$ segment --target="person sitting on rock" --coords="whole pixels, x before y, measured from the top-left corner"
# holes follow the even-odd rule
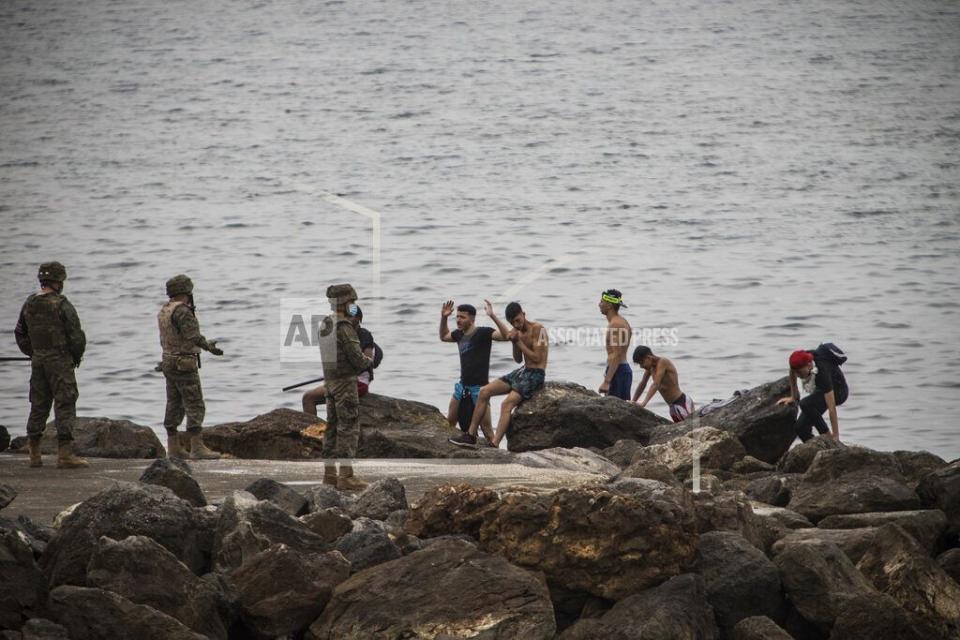
[[[453,444],[465,447],[475,447],[477,442],[476,436],[481,420],[489,408],[491,396],[505,395],[492,445],[498,447],[508,428],[512,411],[522,401],[530,398],[533,393],[544,386],[548,355],[549,339],[547,330],[542,324],[528,320],[519,303],[511,301],[504,310],[507,320],[515,329],[506,333],[506,327],[498,325],[500,329],[513,343],[513,357],[516,362],[522,362],[523,366],[481,388],[468,432],[448,440]],[[492,306],[486,301],[488,314],[492,313]]]
[[[451,427],[457,424],[462,402],[466,411],[461,427],[468,430],[473,410],[478,401],[481,388],[489,383],[489,369],[492,341],[508,341],[509,328],[495,315],[489,301],[484,300],[486,313],[494,322],[498,328],[476,326],[476,308],[469,304],[462,304],[456,307],[456,318],[457,329],[451,332],[448,326],[448,318],[453,313],[454,303],[451,299],[442,306],[439,330],[440,341],[457,343],[460,357],[460,379],[456,384],[449,404],[447,418]],[[490,412],[486,412],[481,421],[481,428],[488,443],[492,443],[494,437],[491,423]]]
[[[843,351],[831,343],[823,343],[814,350],[796,350],[789,357],[791,395],[777,400],[777,406],[799,404],[800,413],[795,424],[796,435],[804,442],[813,437],[812,426],[821,434],[829,433],[822,413],[829,412],[832,437],[839,442],[839,426],[837,408],[848,399],[849,390],[845,377],[840,368],[847,358]],[[808,395],[801,400],[797,383],[798,378],[803,381],[803,386]]]
[[[649,347],[641,345],[635,348],[632,358],[634,362],[644,370],[644,374],[633,396],[633,401],[642,407],[646,406],[658,390],[669,407],[669,413],[674,423],[681,422],[694,411],[694,404],[691,398],[680,389],[677,369],[670,359],[654,355]],[[640,397],[652,377],[653,382],[645,398],[641,402]]]
[[[351,318],[358,335],[362,352],[376,363],[375,353],[377,348],[372,333],[365,328],[361,327],[363,316],[360,306],[354,305],[355,313]],[[317,406],[326,403],[326,387],[324,383],[305,392],[302,397],[302,407],[304,412],[314,416],[318,415]],[[373,367],[360,373],[357,377],[358,398],[367,394],[373,378]]]

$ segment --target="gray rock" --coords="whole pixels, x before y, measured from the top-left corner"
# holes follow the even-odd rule
[[[29,546],[35,558],[39,559],[41,555],[45,552],[52,530],[47,527],[37,525],[26,516],[21,515],[15,520],[0,517],[0,531],[8,531],[16,533],[20,540]]]
[[[775,521],[787,529],[796,529],[811,528],[815,526],[806,518],[800,514],[785,508],[769,506],[763,503],[751,502],[751,507],[755,516],[762,518],[767,518]]]
[[[947,526],[947,520],[945,514],[938,510],[915,510],[907,511],[852,514],[846,514],[829,516],[818,522],[818,527],[822,529],[850,529],[868,527],[879,527],[890,523],[897,524],[902,527],[929,553],[934,553],[937,549]]]
[[[637,451],[631,464],[643,461],[665,465],[675,473],[681,469],[692,466],[695,459],[699,460],[702,469],[719,469],[728,470],[737,462],[743,458],[745,451],[743,446],[734,434],[712,427],[701,427],[687,432],[662,444],[652,444]]]
[[[276,505],[292,516],[299,516],[307,512],[308,504],[307,499],[298,492],[292,488],[268,478],[260,478],[249,485],[245,490],[259,500],[268,500]]]
[[[633,403],[625,402],[617,398],[600,395],[577,384],[566,382],[548,382],[545,387],[519,406],[514,412],[508,434],[509,451],[520,452],[561,447],[606,448],[625,438],[646,444],[652,432],[660,426],[669,424],[667,420]]]
[[[6,484],[0,484],[0,509],[6,508],[10,504],[11,504],[17,495],[17,491],[13,486]]]
[[[805,473],[812,463],[817,453],[823,450],[841,449],[846,446],[829,435],[819,435],[805,442],[800,442],[781,457],[777,464],[778,470],[784,473],[793,473],[800,474]]]
[[[487,517],[499,507],[501,498],[499,493],[487,487],[475,487],[466,483],[456,485],[441,485],[427,491],[410,511],[405,526],[406,532],[422,539],[447,535],[464,534],[479,541],[481,527]]]
[[[302,522],[271,502],[257,500],[249,493],[238,491],[228,496],[221,508],[213,545],[214,563],[218,569],[227,570],[239,567],[250,557],[280,542],[301,553],[323,553],[330,550],[329,542],[315,533]]]
[[[710,640],[719,637],[712,610],[707,600],[703,578],[695,574],[684,574],[670,579],[659,586],[627,597],[619,601],[601,617],[581,620],[563,632],[557,640],[596,640],[600,639],[631,640],[670,640],[685,639]]]
[[[349,506],[349,512],[352,518],[364,517],[384,521],[393,511],[409,509],[403,484],[397,478],[384,478],[373,483],[361,492],[353,504]]]
[[[749,390],[727,405],[702,417],[692,416],[681,423],[657,430],[648,444],[660,444],[699,427],[709,426],[724,430],[736,436],[748,454],[767,463],[775,464],[787,450],[796,437],[794,429],[796,410],[793,406],[777,406],[776,400],[789,394],[789,380],[785,377],[776,381],[764,384]]]
[[[830,633],[829,640],[955,640],[957,636],[946,636],[938,629],[919,616],[904,609],[892,598],[882,592],[869,595],[858,595],[848,600],[842,607]]]
[[[946,515],[948,520],[948,534],[952,536],[960,536],[960,459],[946,466],[923,477],[918,486],[917,491],[926,507],[942,510]]]
[[[61,586],[51,591],[48,607],[55,620],[68,629],[71,640],[100,640],[135,637],[139,640],[204,640],[204,636],[194,632],[175,619],[148,606],[135,604],[120,595],[100,589],[72,586]]]
[[[750,455],[746,455],[739,461],[734,464],[731,470],[736,473],[743,474],[766,472],[771,472],[776,470],[776,465],[762,461]]]
[[[602,450],[601,454],[610,461],[622,468],[627,467],[631,462],[636,451],[644,446],[638,440],[626,439],[622,439],[616,441],[613,445]]]
[[[227,580],[238,597],[242,621],[260,636],[270,638],[282,637],[302,631],[321,614],[333,594],[334,588],[350,576],[350,563],[337,551],[322,554],[300,553],[278,543],[248,558],[241,567],[229,573]]]
[[[148,536],[164,547],[195,572],[203,572],[208,565],[211,541],[202,510],[197,509],[165,487],[147,484],[120,483],[97,494],[77,506],[69,517],[65,518],[50,542],[40,564],[52,587],[63,584],[86,585],[86,568],[102,536],[120,540],[132,535]]]
[[[778,507],[784,507],[789,503],[793,487],[799,483],[801,475],[780,473],[756,479],[748,483],[743,490],[751,499]]]
[[[960,548],[953,548],[939,555],[936,559],[941,568],[960,585]]]
[[[0,628],[9,629],[19,629],[25,620],[40,610],[47,595],[46,582],[35,561],[33,552],[24,537],[15,529],[4,528],[0,524],[0,602]]]
[[[22,636],[22,640],[70,640],[67,629],[60,625],[52,621],[42,618],[35,618],[27,621],[21,629]]]
[[[140,478],[140,482],[168,487],[173,493],[197,507],[206,506],[207,502],[204,494],[196,480],[192,476],[192,471],[187,462],[174,458],[159,458],[152,463],[143,473]]]
[[[940,457],[925,451],[907,451],[899,450],[893,452],[894,457],[896,458],[900,466],[901,471],[909,483],[914,487],[927,475],[948,466],[948,463]]]
[[[119,541],[102,537],[87,569],[87,586],[100,588],[122,596],[134,604],[146,605],[176,619],[192,630],[211,638],[226,640],[227,631],[221,618],[226,606],[222,596],[210,583],[199,578],[172,554],[150,538],[143,536],[131,536]]]
[[[777,567],[759,550],[738,533],[721,531],[714,531],[702,535],[700,541],[700,572],[705,582],[707,600],[713,608],[718,624],[727,634],[731,634],[735,625],[741,620],[753,616],[766,616],[774,620],[783,621],[786,608]]]
[[[408,637],[439,638],[443,637],[542,640],[553,639],[556,629],[552,604],[542,576],[513,566],[502,558],[479,551],[473,545],[459,541],[447,540],[396,560],[361,571],[339,585],[322,615],[310,627],[306,637],[310,640],[383,640]]]
[[[382,522],[366,518],[359,518],[353,521],[352,530],[340,538],[335,545],[336,550],[349,560],[353,571],[357,572],[372,566],[396,559],[402,555],[400,550],[387,533]]]
[[[797,611],[805,620],[814,625],[824,634],[828,633],[844,606],[857,596],[871,597],[879,595],[870,582],[861,574],[843,551],[834,543],[823,541],[805,541],[787,545],[775,556],[774,561],[778,568],[785,592]]]
[[[593,474],[609,477],[619,474],[621,470],[619,466],[602,456],[582,447],[574,447],[572,448],[555,448],[519,453],[513,459],[515,463],[534,468],[561,469],[578,473]]]
[[[759,521],[754,515],[748,499],[740,492],[723,492],[716,494],[702,492],[692,495],[695,520],[698,532],[702,534],[712,531],[730,531],[739,533],[758,549],[766,549],[770,543],[765,537]]]
[[[754,616],[745,618],[736,624],[730,637],[733,640],[794,640],[791,636],[771,619],[765,616]]]
[[[617,480],[633,478],[655,480],[674,487],[680,487],[681,484],[670,468],[663,464],[644,459],[640,459],[635,462],[632,462],[617,476]]]
[[[905,609],[918,615],[940,631],[946,637],[960,637],[960,587],[927,553],[905,530],[895,524],[887,524],[879,529],[874,543],[857,564],[858,569],[870,580],[877,589],[893,598]]]
[[[815,523],[829,515],[856,513],[914,510],[920,508],[920,500],[899,471],[899,466],[892,454],[882,453],[860,447],[820,450],[797,487],[792,491],[789,508],[802,514]]]
[[[308,512],[314,512],[329,508],[334,507],[347,511],[355,498],[349,494],[339,491],[336,487],[331,485],[322,484],[310,487],[304,491],[304,496],[307,501],[308,508]]]
[[[339,538],[352,530],[353,524],[351,518],[338,507],[331,507],[326,509],[319,510],[300,517],[300,521],[329,544],[335,543]]]
[[[319,423],[317,418],[304,412],[280,408],[255,417],[249,421],[225,423],[203,429],[204,443],[211,449],[242,459],[290,459],[319,458],[322,454],[322,440],[303,432]]]
[[[0,452],[6,451],[10,445],[11,439],[9,433],[7,429],[4,425],[0,425]]]
[[[166,455],[165,449],[151,428],[136,424],[128,420],[115,420],[103,417],[77,417],[73,429],[74,443],[74,451],[77,455],[85,457],[114,458],[160,458]],[[55,423],[51,421],[46,425],[41,442],[41,452],[46,455],[55,454],[58,447]],[[11,452],[27,453],[27,436],[22,436],[14,439],[10,447]]]
[[[833,543],[839,547],[853,563],[857,563],[870,548],[876,537],[878,529],[874,527],[864,527],[866,528],[847,529],[801,528],[790,532],[775,543],[772,549],[774,554],[778,553],[788,545],[813,541]]]

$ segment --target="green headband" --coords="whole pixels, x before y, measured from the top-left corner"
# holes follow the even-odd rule
[[[616,304],[622,306],[626,308],[628,306],[622,302],[622,297],[616,297],[611,295],[607,293],[603,293],[601,297],[602,300],[612,304]]]

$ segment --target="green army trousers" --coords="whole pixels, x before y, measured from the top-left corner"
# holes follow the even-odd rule
[[[28,438],[41,438],[52,407],[55,413],[55,424],[59,441],[64,442],[73,440],[73,429],[76,417],[76,404],[79,394],[75,374],[75,367],[71,355],[65,352],[46,355],[35,354],[32,358],[29,398],[31,405],[27,426]]]
[[[169,361],[165,359],[162,365],[162,369],[166,382],[166,406],[164,420],[164,427],[169,432],[175,432],[186,415],[188,432],[200,433],[205,413],[205,406],[200,378],[198,371],[186,371],[178,370],[174,361]]]
[[[359,401],[356,376],[325,381],[327,398],[327,425],[324,435],[323,449],[322,453],[324,458],[355,458],[360,436],[359,415]]]

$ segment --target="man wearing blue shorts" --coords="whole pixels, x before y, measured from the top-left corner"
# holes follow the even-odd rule
[[[456,307],[456,317],[457,329],[451,332],[448,327],[448,319],[454,309],[454,301],[448,301],[442,306],[439,334],[441,341],[457,343],[460,356],[460,379],[456,384],[449,404],[447,418],[451,427],[457,424],[461,401],[469,393],[473,407],[477,405],[481,388],[489,382],[489,368],[492,340],[506,341],[509,331],[476,326],[476,308],[469,304],[462,304]],[[486,414],[481,425],[483,433],[489,443],[493,441],[493,433],[490,416]],[[494,314],[490,316],[498,326],[502,324]],[[469,424],[464,424],[460,426],[465,432]]]
[[[598,389],[599,393],[629,401],[633,377],[632,370],[628,362],[627,355],[632,337],[632,330],[629,323],[618,313],[621,307],[626,308],[620,290],[609,289],[600,294],[599,311],[607,317],[608,325],[605,338],[606,358],[606,366],[603,382]]]

